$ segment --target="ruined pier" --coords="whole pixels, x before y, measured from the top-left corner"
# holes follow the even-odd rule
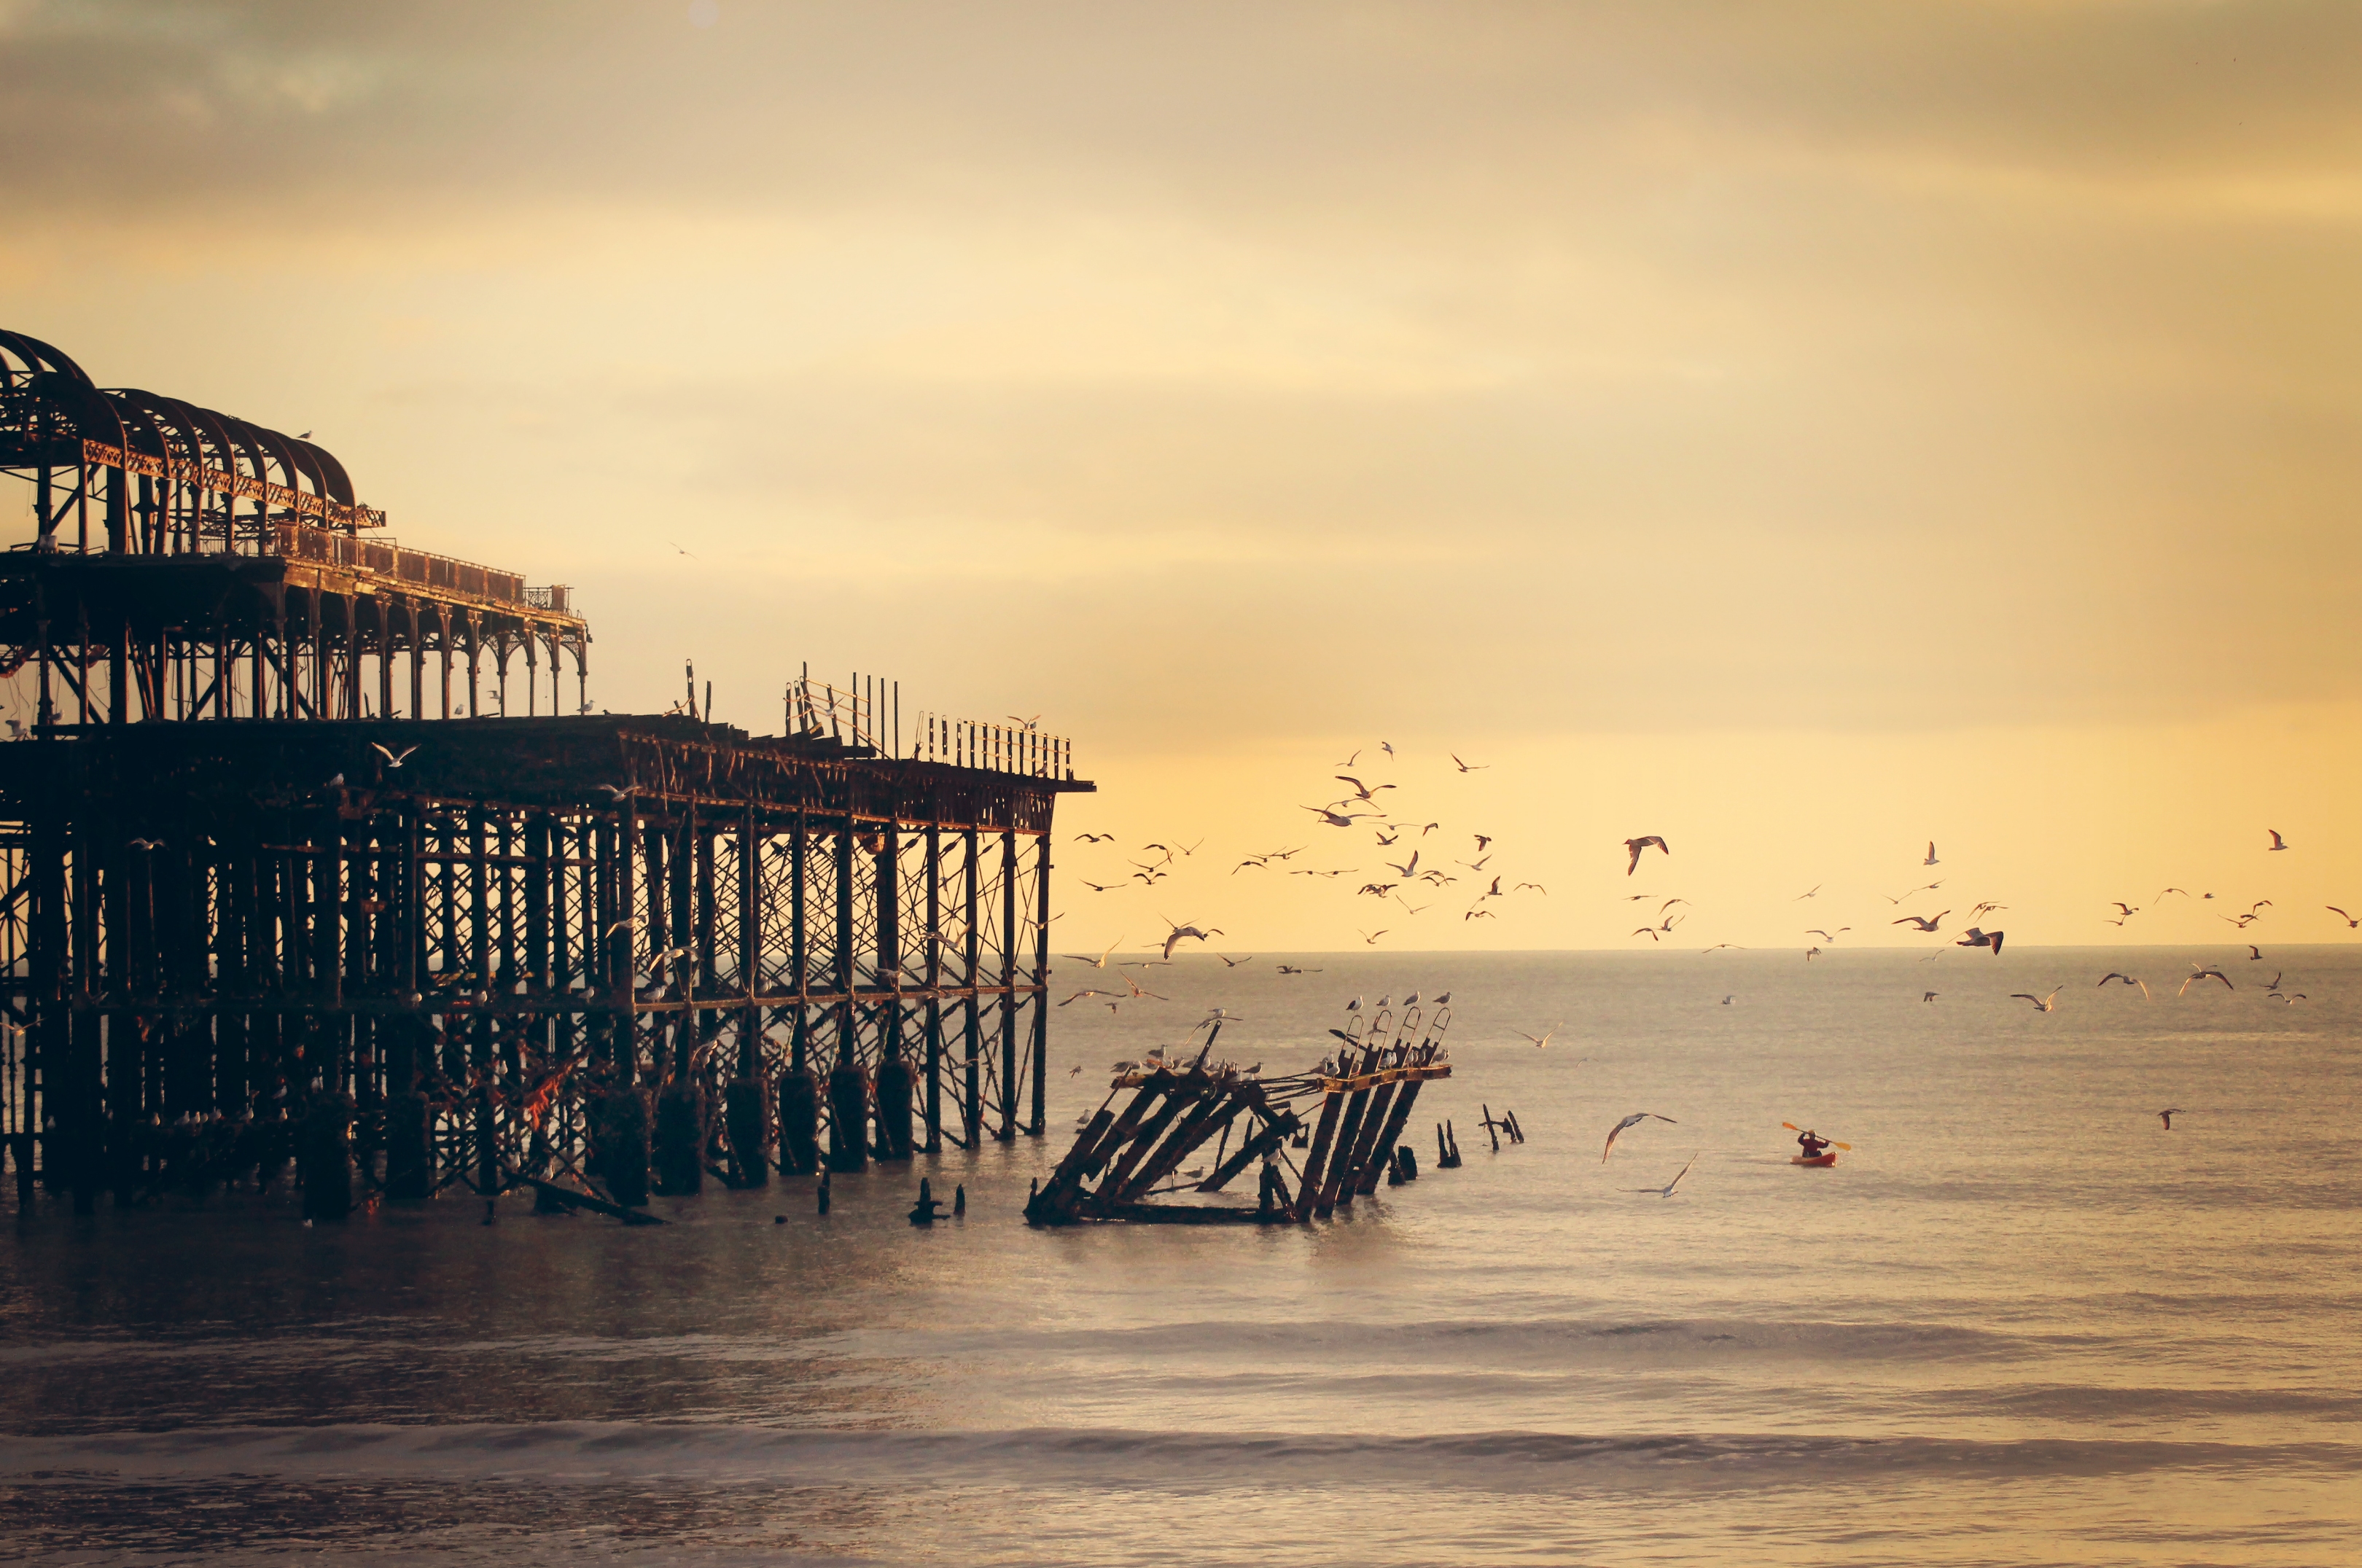
[[[103,391],[48,345],[0,332],[0,467],[30,485],[34,536],[0,556],[0,665],[34,715],[0,751],[0,1129],[23,1201],[44,1188],[78,1207],[292,1165],[304,1172],[306,1212],[333,1216],[360,1190],[399,1198],[556,1183],[630,1205],[669,1192],[1043,1132],[1052,810],[1076,782],[1069,746],[1038,731],[920,715],[907,745],[884,684],[791,682],[778,735],[756,735],[698,717],[695,688],[675,715],[590,714],[587,626],[568,589],[372,539],[385,515],[359,503],[340,464],[318,447],[152,394]]]

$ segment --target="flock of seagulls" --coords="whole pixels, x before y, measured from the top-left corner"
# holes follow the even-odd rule
[[[1463,923],[1499,918],[1499,910],[1525,895],[1549,896],[1546,885],[1496,866],[1496,834],[1469,833],[1469,848],[1461,851],[1440,820],[1424,820],[1397,807],[1405,788],[1362,761],[1370,748],[1360,748],[1334,766],[1329,779],[1344,787],[1335,798],[1298,808],[1314,818],[1314,834],[1326,852],[1320,857],[1352,864],[1298,864],[1314,851],[1311,841],[1241,855],[1226,874],[1300,877],[1314,884],[1356,878],[1349,899],[1375,900],[1385,907],[1384,922],[1352,927],[1365,946],[1376,947],[1446,900],[1469,900],[1457,912]],[[1206,843],[1151,842],[1127,853],[1115,834],[1089,832],[1075,834],[1071,843],[1121,855],[1125,869],[1077,876],[1079,885],[1094,894],[1152,889],[1174,875]],[[1224,933],[1221,927],[1164,918],[1168,933],[1152,945],[1168,962],[1182,940],[1208,941]],[[1335,854],[1336,845],[1319,830],[1370,834],[1369,852]],[[1491,769],[1449,752],[1453,778]],[[1371,761],[1384,767],[1400,757],[1391,743],[1380,740]],[[1280,975],[1316,974],[1319,970],[1280,964]],[[1108,954],[1077,958],[1105,970]],[[1252,961],[1218,954],[1230,967]],[[1132,999],[1117,995],[1110,1005]]]
[[[1381,741],[1335,763],[1329,778],[1341,788],[1331,798],[1298,804],[1314,822],[1308,840],[1242,855],[1228,863],[1226,876],[1300,877],[1310,882],[1351,883],[1350,900],[1375,900],[1391,918],[1350,925],[1362,945],[1374,948],[1403,935],[1407,925],[1451,900],[1462,923],[1495,919],[1524,895],[1548,897],[1548,887],[1500,865],[1496,834],[1470,831],[1463,841],[1422,812],[1407,810],[1408,789],[1388,774],[1401,758],[1390,742]],[[2007,944],[2006,902],[1982,898],[1965,908],[1942,901],[1948,873],[1878,898],[1891,910],[1865,924],[1933,939],[1926,962],[1957,947],[1999,957]],[[1116,834],[1087,831],[1071,842],[1122,856],[1123,871],[1076,878],[1093,894],[1155,888],[1175,875],[1208,841],[1155,840],[1127,853]],[[1671,946],[1695,911],[1689,899],[1643,891],[1620,895],[1625,901],[1650,906],[1628,940]],[[1119,961],[1118,968],[1170,961],[1184,943],[1209,944],[1222,927],[1166,917],[1164,935],[1148,944],[1154,959]],[[2170,898],[2214,905],[2216,895],[2168,885],[2145,904],[2111,900],[2102,922],[2120,930]],[[1627,878],[1635,878],[1651,853],[1670,867],[1675,852],[1662,833],[1636,833],[1621,839]],[[1857,933],[1857,924],[1827,920],[1799,930],[1805,961],[1817,960]],[[1122,977],[1122,991],[1087,988],[1065,1000],[1099,999],[1113,1009],[1133,999],[1163,999],[1133,977]],[[2211,911],[2242,933],[2267,918],[2274,901],[2260,898],[2244,909]],[[2222,968],[2194,963],[2174,995],[2219,980],[2228,990],[2239,988]],[[2056,1013],[2068,988],[2062,980],[2043,993],[2010,992],[2041,1014]],[[2154,1000],[2149,980],[2113,970],[2095,984],[2121,984]],[[1920,871],[1945,869],[1937,840],[1928,839],[1915,865]],[[1449,751],[1452,779],[1490,768]],[[1119,941],[1103,953],[1068,956],[1106,974]],[[2307,994],[2273,984],[2266,996],[2288,1006],[2305,1000]],[[2267,829],[2267,853],[2288,853],[2294,847],[2278,829]],[[2362,917],[2339,905],[2325,907],[2350,930],[2362,930]],[[1828,884],[1816,883],[1790,901],[1822,900]],[[1280,963],[1283,977],[1319,972],[1318,968]],[[1946,991],[1919,987],[1923,1004],[1935,1004]],[[1218,953],[1227,967],[1253,960]],[[1725,941],[1700,952],[1744,950]],[[1361,855],[1336,849],[1358,842],[1367,844]],[[1523,1037],[1540,1047],[1548,1033]],[[2261,947],[2250,947],[2250,959],[2262,961]]]
[[[1904,907],[1885,922],[1914,934],[1950,938],[1923,956],[1926,961],[1940,957],[1948,946],[1981,950],[1996,957],[2003,951],[2007,932],[1973,923],[1951,936],[1943,924],[1956,911],[1949,906],[1926,912]],[[2111,900],[2102,923],[2120,928],[2169,898],[2177,897],[2201,903],[2218,901],[2213,892],[2194,894],[2178,886],[2168,886],[2146,905]],[[1659,903],[1655,923],[1636,928],[1630,935],[1657,944],[1672,933],[1683,916],[1673,911],[1689,901],[1676,897]],[[1807,963],[1821,956],[1854,926],[1831,923],[1800,929]],[[2239,988],[2221,966],[2193,962],[2175,992],[2176,998],[2217,980],[2229,991]],[[1637,871],[1644,851],[1653,848],[1670,857],[1672,852],[1662,835],[1646,834],[1624,839],[1628,878]],[[2266,897],[2233,912],[2213,911],[2241,933],[2266,918],[2275,901]],[[2058,1012],[2066,985],[2061,981],[2041,995],[2026,991],[2009,993],[2009,999],[2026,1001],[2039,1014]],[[1942,891],[1946,878],[1939,878],[1896,894],[1876,895],[1892,908]],[[2096,982],[2097,988],[2119,983],[2153,1000],[2150,984],[2141,977],[2112,970]],[[2282,988],[2283,975],[2277,973],[2263,988],[2268,999],[2290,1006],[2308,999],[2305,992]],[[1969,921],[1981,921],[2008,910],[2007,904],[1984,899],[1966,911]],[[2268,829],[2267,853],[2285,853],[2293,847],[2279,831]],[[2323,906],[2351,929],[2362,929],[2362,918],[2339,906]],[[1936,841],[1927,841],[1921,867],[1941,866]],[[1794,902],[1819,899],[1827,884],[1817,883],[1790,900]],[[1933,1005],[1943,993],[1936,988],[1921,988],[1921,1003]],[[2248,945],[2248,961],[2262,962],[2266,958],[2259,945]],[[1718,943],[1700,952],[1738,950],[1739,944]],[[1655,899],[1655,894],[1628,894],[1627,902]],[[1722,1005],[1730,1005],[1735,996],[1725,995]]]

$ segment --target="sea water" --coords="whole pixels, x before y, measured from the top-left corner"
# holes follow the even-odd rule
[[[301,1228],[285,1199],[173,1200],[78,1221],[46,1200],[0,1238],[0,1539],[18,1561],[155,1562],[327,1556],[393,1563],[913,1562],[964,1563],[2351,1563],[2362,1560],[2362,1353],[2356,1088],[2362,959],[2356,949],[2211,952],[1944,949],[1935,962],[1911,952],[1264,955],[1233,969],[1200,954],[1152,972],[1169,1000],[1054,1012],[1048,1135],[838,1178],[823,1218],[808,1178],[656,1204],[663,1229],[503,1209],[489,1228],[472,1201],[378,1208],[340,1227]],[[1306,1227],[1027,1229],[1018,1210],[1123,1058],[1185,1042],[1209,1006],[1231,1010],[1218,1050],[1275,1074],[1318,1061],[1348,1002],[1450,990],[1451,1079],[1429,1086],[1408,1132],[1422,1174]],[[968,1189],[966,1217],[919,1231],[903,1220],[920,1176]],[[1798,1169],[1789,1121],[1853,1144],[1833,1170]],[[2174,994],[2189,955],[2221,961],[2233,979]],[[1528,1139],[1496,1151],[1478,1121],[1512,1109]],[[1436,1169],[1433,1122],[1450,1118],[1467,1164]],[[1602,1160],[1607,1130],[1633,1110],[1672,1117],[1634,1126]],[[2112,968],[2145,977],[2155,995],[2092,982]],[[2055,1012],[2009,998],[2059,988]],[[2266,967],[2306,1000],[2268,999]]]

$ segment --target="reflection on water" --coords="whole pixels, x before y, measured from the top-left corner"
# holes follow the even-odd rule
[[[1096,1105],[1107,1063],[1179,1033],[1205,1002],[1245,1015],[1224,1037],[1276,1067],[1310,1063],[1345,996],[1413,985],[1456,991],[1455,1080],[1430,1088],[1413,1132],[1452,1116],[1470,1160],[1300,1231],[1026,1230],[1015,1214],[1057,1137],[838,1180],[825,1220],[802,1182],[664,1205],[673,1225],[645,1231],[512,1207],[489,1229],[466,1204],[380,1210],[340,1229],[303,1230],[276,1204],[17,1217],[0,1293],[0,1529],[17,1551],[55,1560],[331,1550],[421,1561],[1332,1562],[2334,1562],[2362,1532],[2355,1094],[2362,964],[2328,950],[2299,955],[2312,1011],[2239,993],[2151,1002],[2115,988],[2046,1016],[2003,999],[2111,955],[2011,951],[1922,1007],[1911,956],[1856,954],[1802,973],[1791,955],[1328,958],[1323,977],[1176,966],[1169,1011],[1064,1019],[1054,1044],[1052,1127]],[[970,1187],[967,1220],[918,1231],[901,1220],[919,1174]],[[1836,1171],[1794,1169],[1783,1119],[1857,1144]],[[1514,1106],[1531,1141],[1494,1156],[1473,1130],[1480,1103]],[[1605,1130],[1635,1109],[1676,1117],[1628,1132],[1603,1165]],[[1624,1190],[1664,1182],[1694,1152],[1698,1165],[1672,1200]],[[1542,1053],[1508,1031],[1573,1021]]]

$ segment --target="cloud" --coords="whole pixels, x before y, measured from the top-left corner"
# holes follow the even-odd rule
[[[630,602],[652,536],[688,538],[727,602],[965,602],[972,617],[1016,594],[1047,646],[1092,655],[1041,661],[1082,727],[1137,725],[1142,694],[1271,734],[1302,721],[1302,691],[1356,719],[1423,706],[1490,726],[1659,730],[1775,723],[1868,730],[2147,715],[2362,692],[2362,667],[2336,634],[2355,580],[2356,147],[2362,121],[2341,71],[2362,21],[2345,6],[2023,4],[1970,8],[1826,6],[724,7],[703,28],[678,6],[14,6],[0,15],[0,193],[22,219],[0,265],[32,322],[98,374],[324,432],[411,541],[613,585],[602,646],[623,653],[665,614]],[[951,632],[905,642],[906,659],[961,660]],[[811,635],[859,637],[860,616],[824,610]],[[1175,668],[1218,673],[1219,696],[1174,685]]]

